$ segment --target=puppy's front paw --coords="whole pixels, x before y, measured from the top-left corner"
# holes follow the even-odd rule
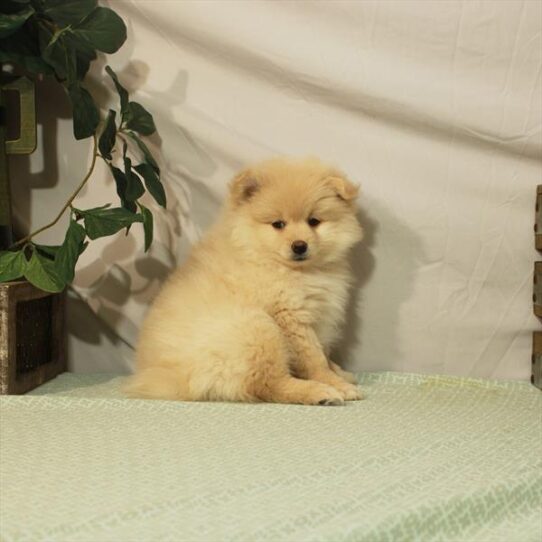
[[[315,387],[318,391],[313,395],[312,399],[314,404],[325,406],[337,406],[344,405],[344,399],[340,391],[339,391],[333,387],[318,383]]]
[[[363,398],[361,392],[357,386],[347,382],[333,371],[329,369],[325,371],[320,371],[312,375],[313,379],[326,385],[334,388],[340,395],[342,399],[346,401],[359,400]]]
[[[348,401],[352,401],[359,400],[363,399],[363,395],[360,389],[356,386],[352,384],[344,384],[337,388],[341,394],[344,400]]]
[[[339,406],[344,404],[344,401],[340,398],[326,398],[319,401],[318,400],[318,405],[327,406]]]

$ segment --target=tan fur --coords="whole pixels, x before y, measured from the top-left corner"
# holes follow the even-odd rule
[[[188,261],[169,278],[151,309],[141,331],[137,352],[137,368],[125,391],[133,397],[195,401],[261,401],[308,404],[337,404],[361,398],[353,376],[328,359],[330,349],[339,336],[351,279],[347,258],[350,248],[362,238],[362,230],[355,217],[355,201],[358,189],[339,172],[314,159],[300,160],[274,159],[241,172],[231,183],[229,198],[217,223],[194,248]],[[302,240],[308,243],[308,258],[303,261],[293,261],[292,241]],[[307,222],[311,216],[322,222],[313,228]],[[270,224],[283,220],[287,225],[277,230]]]

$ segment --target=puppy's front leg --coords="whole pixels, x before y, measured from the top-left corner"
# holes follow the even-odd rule
[[[362,395],[356,385],[347,382],[331,369],[327,358],[315,332],[309,325],[301,323],[290,314],[282,311],[275,319],[292,347],[294,355],[294,370],[299,377],[318,381],[332,386],[340,392],[345,400],[352,400],[361,399]]]

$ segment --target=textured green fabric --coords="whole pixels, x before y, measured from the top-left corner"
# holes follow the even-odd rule
[[[117,390],[124,377],[65,375],[24,397],[3,397],[0,402],[0,540],[5,541],[132,542],[161,540],[219,542],[389,541],[534,542],[542,541],[542,394],[529,384],[383,373],[361,375],[360,380],[368,399],[342,407],[185,403],[123,399]]]

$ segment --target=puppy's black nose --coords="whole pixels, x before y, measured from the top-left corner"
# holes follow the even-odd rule
[[[307,250],[308,246],[306,242],[302,240],[297,240],[293,242],[291,246],[292,250],[294,253],[299,255],[304,254]]]

